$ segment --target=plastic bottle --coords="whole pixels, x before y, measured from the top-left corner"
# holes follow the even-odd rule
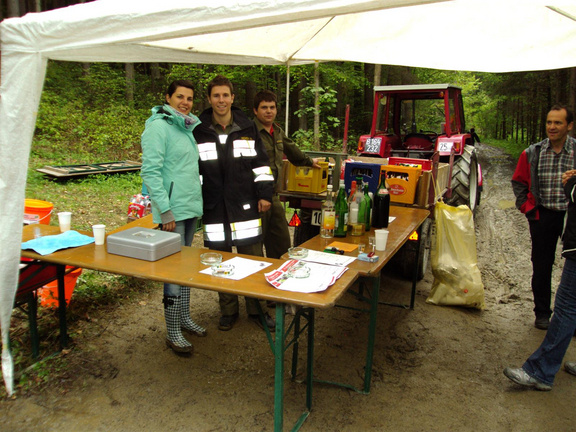
[[[363,192],[363,198],[359,205],[359,214],[358,219],[359,223],[363,224],[363,231],[370,231],[371,221],[371,217],[372,201],[369,195],[368,184],[369,183],[365,183],[363,187],[364,191]]]
[[[364,227],[365,223],[360,219],[360,203],[363,201],[364,195],[362,191],[362,184],[361,180],[357,180],[352,182],[354,193],[352,193],[352,188],[349,198],[349,226],[348,230],[350,235],[357,236],[362,235],[364,231]]]
[[[348,215],[348,205],[345,188],[345,184],[344,180],[340,180],[339,189],[337,197],[335,203],[335,210],[336,216],[334,236],[337,237],[346,237],[347,233]]]
[[[372,223],[372,228],[387,228],[388,226],[390,203],[390,195],[388,190],[386,186],[386,172],[382,172],[381,179],[378,189],[374,198],[374,207]]]
[[[327,198],[322,204],[321,231],[321,238],[330,238],[334,237],[335,221],[336,216],[335,211],[335,205],[333,199],[332,186],[330,183],[327,187]]]
[[[354,196],[356,192],[357,186],[356,182],[354,179],[351,183],[351,187],[350,192],[348,196],[348,206],[349,214],[348,221],[349,225],[353,223],[357,223],[358,217],[358,211],[357,206],[354,210],[353,206],[354,202]]]

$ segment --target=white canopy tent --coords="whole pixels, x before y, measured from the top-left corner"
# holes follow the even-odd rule
[[[576,66],[576,6],[573,1],[538,0],[237,0],[233,2],[228,0],[101,0],[66,8],[4,20],[0,25],[1,75],[0,102],[0,227],[0,324],[2,331],[2,369],[8,392],[12,393],[12,360],[8,348],[9,324],[17,285],[27,165],[44,78],[48,59],[88,62],[147,62],[249,64],[299,64],[317,61],[353,61],[459,70],[498,72],[552,69]]]

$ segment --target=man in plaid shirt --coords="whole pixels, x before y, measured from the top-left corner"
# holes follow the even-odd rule
[[[552,311],[550,307],[551,299],[551,279],[558,238],[562,235],[567,204],[561,180],[563,172],[576,168],[574,154],[576,140],[568,135],[573,127],[573,112],[567,107],[559,104],[553,106],[547,115],[546,126],[547,139],[529,146],[521,155],[512,179],[512,186],[516,199],[516,206],[528,219],[532,244],[531,258],[533,269],[532,282],[531,284],[534,298],[535,326],[540,329],[547,329]]]

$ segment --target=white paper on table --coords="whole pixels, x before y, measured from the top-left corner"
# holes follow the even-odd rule
[[[303,261],[314,263],[319,263],[331,265],[342,266],[346,266],[356,260],[356,257],[354,257],[317,251],[313,250],[309,250],[307,257],[300,259]]]
[[[394,216],[389,216],[389,219],[388,220],[389,224],[395,220],[397,218]]]
[[[229,275],[221,276],[214,276],[235,280],[240,280],[269,266],[273,263],[258,261],[239,257],[235,257],[231,259],[221,263],[222,264],[229,264],[234,266],[234,270],[233,274]],[[206,269],[199,272],[201,273],[211,275],[212,273],[211,267],[209,267]]]
[[[297,260],[291,260],[286,262],[279,268],[271,272],[265,274],[266,280],[277,289],[296,292],[305,293],[321,292],[325,290],[334,283],[342,274],[348,270],[348,267],[328,265],[310,262],[305,262]],[[289,275],[290,268],[305,266],[310,269],[310,273],[308,277],[304,278],[296,278]]]

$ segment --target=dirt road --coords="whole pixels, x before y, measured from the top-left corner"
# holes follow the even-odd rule
[[[530,243],[525,218],[514,208],[510,182],[514,162],[492,147],[478,145],[485,178],[483,198],[475,220],[479,263],[485,287],[486,309],[482,311],[425,304],[433,279],[430,271],[418,285],[415,311],[383,306],[380,310],[371,393],[367,395],[326,385],[315,385],[313,410],[302,431],[567,431],[576,429],[573,399],[576,393],[576,379],[561,371],[551,392],[545,393],[517,388],[501,374],[505,366],[520,364],[540,343],[545,333],[534,328],[530,287]],[[67,354],[70,370],[40,394],[0,401],[0,429],[4,431],[234,431],[271,431],[273,423],[273,360],[263,333],[247,321],[243,307],[240,321],[230,333],[217,331],[218,308],[216,294],[193,290],[194,314],[209,330],[208,338],[193,340],[197,351],[192,358],[178,357],[165,347],[160,287],[87,322],[74,323],[74,348]],[[361,386],[361,381],[367,316],[350,310],[334,309],[317,313],[315,376]],[[286,431],[304,408],[304,384],[286,381]],[[387,301],[408,301],[410,287],[388,268],[382,284],[381,299]],[[558,258],[554,276],[557,285],[563,262]],[[345,297],[344,303],[355,306],[356,299]],[[576,359],[574,347],[569,348],[568,357]]]

